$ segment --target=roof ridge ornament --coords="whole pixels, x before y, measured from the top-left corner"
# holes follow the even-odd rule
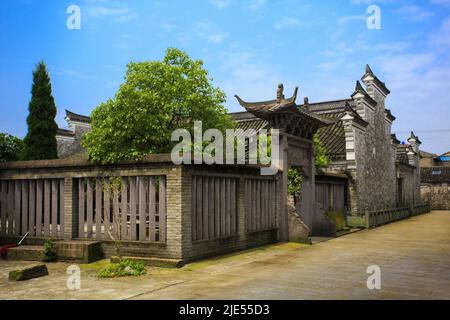
[[[356,81],[355,92],[361,92],[365,94],[367,94],[366,90],[363,87],[360,81],[358,80]]]
[[[353,110],[350,105],[348,101],[346,101],[344,109],[345,112],[352,112],[353,114]]]
[[[277,90],[277,102],[281,103],[280,102],[285,99],[284,92],[284,86],[283,84],[279,84]]]
[[[373,71],[372,70],[369,65],[370,64],[366,64],[365,73],[367,74],[374,75]]]

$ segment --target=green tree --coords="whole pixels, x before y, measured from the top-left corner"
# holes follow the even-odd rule
[[[109,100],[95,108],[91,115],[92,131],[84,135],[83,146],[87,149],[90,159],[96,162],[107,163],[113,163],[123,160],[138,160],[149,154],[170,152],[176,142],[171,143],[171,135],[174,129],[186,129],[193,133],[194,121],[203,121],[203,131],[213,127],[222,130],[233,127],[233,122],[223,105],[226,99],[224,92],[212,85],[212,79],[208,78],[208,73],[203,67],[203,62],[199,60],[192,60],[186,53],[174,48],[169,48],[163,60],[136,63],[132,62],[128,65],[124,83],[120,87],[114,98]]]
[[[327,155],[327,152],[325,147],[323,146],[321,141],[318,135],[316,134],[313,139],[314,140],[315,154],[315,165],[318,169],[326,167],[330,164],[331,161]]]
[[[0,133],[0,162],[7,162],[19,160],[21,154],[23,149],[23,141],[17,137],[4,133]]]
[[[52,94],[51,81],[44,62],[39,62],[36,67],[33,73],[32,97],[29,106],[29,114],[27,119],[28,129],[28,133],[24,140],[25,144],[22,157],[25,160],[34,160],[53,159],[57,158],[57,145],[56,136],[58,128],[55,119],[57,109]]]

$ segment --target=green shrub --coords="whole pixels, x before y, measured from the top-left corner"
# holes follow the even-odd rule
[[[297,197],[301,195],[302,189],[303,176],[301,174],[299,169],[297,168],[290,168],[288,171],[288,193],[290,196]]]
[[[44,261],[49,262],[56,261],[57,259],[57,254],[56,245],[52,240],[46,239],[44,243]]]
[[[101,278],[113,278],[117,277],[136,276],[140,276],[146,273],[145,265],[141,262],[136,262],[129,260],[123,260],[116,264],[111,264],[98,272],[98,276]]]

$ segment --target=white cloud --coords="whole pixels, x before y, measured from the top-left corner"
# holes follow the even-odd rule
[[[398,11],[403,17],[404,18],[411,21],[423,21],[428,19],[434,16],[434,13],[426,9],[416,5],[412,4],[408,4],[400,7]]]
[[[339,18],[337,22],[339,26],[341,26],[350,22],[357,21],[365,21],[367,20],[367,16],[363,15],[355,15],[351,16],[344,16]]]
[[[450,0],[430,0],[430,3],[438,5],[442,5],[449,6],[450,4]]]
[[[267,0],[250,0],[248,6],[251,11],[256,11],[258,10],[267,3]]]
[[[219,58],[222,62],[220,69],[223,73],[222,80],[218,84],[226,93],[228,98],[227,105],[232,111],[243,111],[234,97],[235,93],[243,99],[247,101],[257,101],[275,99],[277,84],[283,82],[288,91],[293,82],[281,74],[278,67],[268,62],[261,52],[257,52],[252,49],[237,47],[228,51],[222,53]]]
[[[438,31],[434,33],[431,34],[430,39],[430,44],[441,49],[450,47],[450,17],[449,17],[443,21]]]
[[[287,18],[282,18],[274,24],[274,28],[277,30],[281,30],[287,28],[300,26],[300,22],[297,18],[291,17],[285,17]]]
[[[219,30],[216,26],[208,22],[200,22],[195,25],[196,34],[201,38],[212,44],[218,44],[223,42],[228,36],[228,34]]]
[[[218,9],[221,10],[227,7],[231,4],[231,0],[210,0],[208,1]]]
[[[123,23],[128,22],[136,18],[136,13],[127,6],[127,4],[120,1],[106,0],[86,0],[86,4],[82,8],[83,11],[87,13],[88,16],[100,18],[101,17],[110,18],[111,22],[118,23]]]

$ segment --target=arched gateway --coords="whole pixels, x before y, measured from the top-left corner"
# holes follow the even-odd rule
[[[248,103],[236,95],[237,100],[248,112],[257,118],[253,120],[253,129],[278,129],[280,133],[280,155],[279,168],[282,172],[281,198],[287,201],[281,201],[279,224],[279,236],[281,241],[286,241],[292,239],[292,233],[295,228],[289,218],[287,202],[288,196],[288,169],[295,166],[302,172],[303,178],[301,202],[299,206],[299,213],[303,222],[309,229],[309,234],[320,235],[329,235],[334,233],[334,226],[319,205],[315,200],[315,177],[313,136],[320,128],[335,123],[331,119],[309,112],[307,102],[301,107],[296,104],[298,89],[296,87],[292,97],[287,99],[283,96],[283,84],[279,84],[277,92],[277,99],[268,101]]]

